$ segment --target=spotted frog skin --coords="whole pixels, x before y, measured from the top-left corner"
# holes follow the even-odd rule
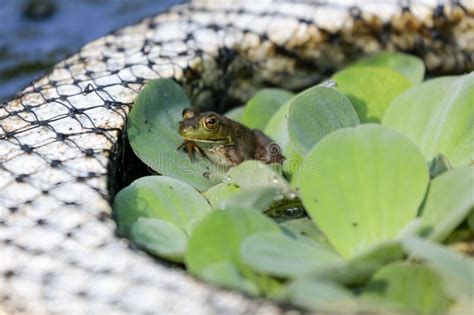
[[[182,120],[179,125],[179,134],[184,140],[182,145],[177,149],[183,148],[192,159],[194,153],[199,152],[215,163],[225,168],[229,168],[247,160],[253,159],[262,161],[268,164],[273,163],[282,163],[285,158],[281,153],[280,147],[273,140],[257,129],[250,129],[240,123],[218,114],[214,112],[200,112],[196,107],[191,107],[183,110]]]

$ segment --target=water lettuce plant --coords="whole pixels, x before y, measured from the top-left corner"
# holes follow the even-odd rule
[[[328,237],[330,241],[344,257],[350,257],[382,241],[392,239],[412,220],[416,217],[419,207],[424,198],[429,179],[428,168],[421,153],[414,144],[402,135],[394,131],[375,124],[364,124],[357,127],[337,130],[326,137],[308,153],[299,171],[305,173],[298,175],[302,201],[310,216]]]
[[[467,166],[472,163],[474,156],[473,152],[474,142],[473,114],[474,84],[474,73],[459,76],[443,77],[427,81],[411,89],[396,99],[391,105],[383,119],[383,124],[401,132],[410,138],[421,150],[428,162],[439,153],[444,154],[453,166]]]
[[[220,168],[201,156],[196,156],[196,161],[190,161],[187,157],[185,152],[175,149],[182,143],[182,139],[177,132],[178,125],[183,111],[190,103],[183,89],[177,84],[170,80],[151,80],[139,95],[128,119],[127,128],[128,137],[133,151],[145,164],[158,173],[176,178],[201,190],[209,188],[219,182],[223,173]]]
[[[474,259],[459,250],[459,235],[470,242],[474,241],[474,110],[474,73],[423,80],[425,69],[422,61],[416,57],[404,54],[383,53],[357,61],[333,75],[332,80],[297,93],[271,88],[260,90],[245,104],[224,114],[250,128],[257,128],[277,142],[286,158],[283,164],[268,164],[255,160],[247,160],[231,168],[218,167],[200,153],[191,158],[177,147],[184,141],[177,133],[182,111],[191,104],[183,89],[175,82],[165,79],[150,81],[137,98],[128,119],[128,138],[135,154],[154,171],[160,174],[140,178],[116,194],[114,205],[118,233],[152,255],[179,264],[193,275],[218,286],[239,290],[253,296],[262,296],[315,311],[348,312],[440,314],[469,312],[473,308]]]

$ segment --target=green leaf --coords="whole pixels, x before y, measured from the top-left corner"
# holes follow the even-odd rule
[[[403,227],[416,216],[418,208],[424,197],[429,178],[427,166],[421,154],[414,144],[401,134],[379,125],[370,124],[352,128],[346,128],[335,131],[321,140],[307,155],[298,174],[301,197],[304,205],[314,222],[327,236],[336,249],[345,257],[350,257],[383,241],[395,238]]]
[[[230,183],[221,183],[213,187],[203,194],[214,209],[223,209],[235,207],[254,208],[262,211],[268,208],[276,199],[281,194],[280,190],[270,185],[266,186],[254,187],[250,189],[241,189],[238,185]]]
[[[228,209],[215,211],[211,213],[198,224],[193,232],[189,241],[185,257],[187,267],[190,272],[197,275],[205,268],[215,263],[223,261],[228,261],[236,264],[241,272],[240,248],[241,242],[248,236],[258,232],[269,231],[278,231],[278,226],[268,218],[255,209],[239,208],[230,208]]]
[[[421,259],[434,270],[443,278],[443,286],[453,299],[460,300],[467,299],[472,301],[474,294],[474,260],[471,258],[460,253],[455,252],[447,248],[429,241],[418,238],[402,239],[402,245],[413,258]]]
[[[448,159],[442,154],[439,154],[435,156],[431,162],[429,170],[430,174],[430,178],[434,178],[452,169],[452,167]]]
[[[289,183],[285,180],[281,173],[280,165],[269,165],[257,160],[248,160],[230,169],[224,178],[225,182],[233,184],[238,186],[243,187],[247,190],[251,189],[272,187],[278,189],[281,194],[285,194],[290,193]]]
[[[283,170],[286,175],[293,181],[293,175],[296,174],[303,161],[304,157],[297,152],[293,143],[290,143],[287,148],[287,151],[285,157],[286,158],[284,162],[283,163]]]
[[[149,253],[175,261],[182,262],[188,238],[180,228],[173,224],[163,220],[157,219],[140,218],[131,226],[131,239]]]
[[[207,198],[207,199],[213,208],[217,209],[220,208],[222,209],[226,207],[225,204],[225,200],[241,190],[240,187],[234,184],[226,183],[221,183],[212,187],[207,191],[202,194]]]
[[[279,108],[273,115],[268,122],[263,132],[267,135],[280,145],[284,156],[289,160],[293,160],[297,161],[299,159],[299,155],[294,147],[294,144],[290,143],[290,138],[288,128],[288,122],[290,106],[293,99],[294,98],[290,98],[282,105]],[[316,85],[320,87],[333,88],[337,82],[329,80]],[[292,168],[287,166],[287,169],[292,170],[294,169],[294,164]]]
[[[358,117],[350,101],[342,94],[331,88],[317,86],[300,93],[291,100],[288,121],[288,128],[291,141],[302,156],[306,155],[313,146],[326,135],[339,128],[356,126],[360,123]]]
[[[392,53],[384,52],[378,54],[361,59],[352,65],[353,67],[362,66],[382,67],[389,68],[398,72],[403,75],[410,80],[414,84],[422,83],[425,71],[425,67],[423,61],[419,58],[415,56],[401,53]]]
[[[254,270],[266,274],[282,277],[292,277],[322,269],[327,270],[331,267],[342,263],[341,257],[325,247],[313,242],[311,247],[309,243],[285,235],[281,233],[269,232],[264,232],[248,236],[241,245],[241,259]]]
[[[289,111],[292,99],[289,99],[275,112],[268,122],[264,130],[264,133],[278,143],[282,150],[283,155],[288,158],[289,153],[289,147],[290,141],[288,129],[288,123]]]
[[[277,110],[272,116],[264,129],[264,133],[274,140],[280,147],[286,159],[283,163],[283,170],[291,176],[296,173],[300,166],[303,158],[296,150],[294,143],[291,144],[288,129],[288,121],[290,104],[291,98]]]
[[[348,291],[342,287],[334,283],[319,281],[309,278],[301,278],[289,284],[287,288],[287,296],[292,303],[310,310],[321,312],[322,311],[331,311],[343,314],[351,314],[358,309],[358,303],[355,297]]]
[[[276,142],[278,143],[282,150],[282,152],[286,159],[283,164],[284,171],[291,177],[296,173],[302,163],[303,157],[298,151],[294,142],[290,141],[290,138],[288,128],[288,121],[291,102],[293,98],[290,98],[275,112],[268,122],[264,130],[265,134],[272,138]],[[321,83],[317,86],[328,88],[334,88],[336,82],[330,80]]]
[[[402,311],[412,311],[418,314],[444,314],[446,313],[450,303],[448,296],[444,293],[440,277],[428,267],[419,264],[408,262],[398,262],[384,267],[375,274],[364,289],[362,297],[374,299],[382,299],[391,302],[399,307]]]
[[[183,109],[190,105],[187,97],[181,87],[171,80],[167,79],[151,80],[140,93],[128,117],[127,129],[129,141],[134,152],[145,164],[161,174],[174,177],[187,183],[200,190],[205,190],[218,182],[222,178],[224,171],[205,158],[197,156],[192,162],[184,151],[176,149],[184,140],[178,135],[178,123],[181,119]]]
[[[437,154],[441,153],[446,156],[454,167],[468,166],[474,158],[473,152],[474,142],[474,111],[473,107],[474,91],[474,72],[460,76],[442,77],[427,81],[407,91],[394,100],[390,106],[383,120],[383,124],[404,133],[421,149],[426,161],[431,161]]]
[[[279,223],[280,226],[284,232],[289,234],[296,238],[305,239],[309,239],[325,245],[330,247],[326,237],[323,232],[319,230],[313,222],[307,217],[289,220]]]
[[[348,262],[348,266],[352,269],[357,270],[359,279],[364,281],[368,279],[371,275],[381,267],[387,264],[403,259],[406,255],[399,241],[395,241],[391,240],[380,243],[360,253]]]
[[[233,120],[238,122],[243,123],[242,121],[243,117],[243,113],[245,108],[244,106],[238,106],[240,107],[236,107],[226,112],[224,115],[225,116]]]
[[[284,287],[281,280],[262,274],[256,273],[248,267],[245,267],[243,272],[245,277],[257,285],[260,291],[260,294],[268,298],[275,300],[281,300],[283,291],[284,291]]]
[[[365,250],[352,258],[346,264],[332,270],[331,272],[319,274],[314,274],[320,278],[333,281],[350,286],[360,286],[365,284],[375,272],[385,265],[398,261],[403,259],[406,255],[399,241],[385,241]]]
[[[121,190],[115,197],[113,206],[117,219],[118,231],[120,235],[127,236],[133,223],[140,217],[160,219],[173,224],[189,235],[194,225],[208,213],[212,210],[205,198],[190,186],[176,179],[164,176],[146,176],[134,181],[131,185]]]
[[[337,90],[343,93],[349,98],[355,109],[361,122],[381,122],[385,112],[391,101],[405,90],[409,88],[412,84],[409,80],[398,72],[387,68],[367,67],[350,67],[335,74],[333,78],[337,83]]]
[[[224,179],[225,183],[239,187],[244,187],[232,193],[224,190],[221,196],[218,195],[223,188],[215,188],[215,191],[211,191],[211,198],[218,202],[213,207],[223,209],[235,207],[253,208],[263,211],[268,209],[273,204],[280,206],[276,210],[280,209],[286,205],[283,201],[288,200],[292,200],[296,198],[296,193],[290,189],[289,184],[281,174],[281,165],[277,164],[268,165],[260,161],[254,160],[248,160],[230,169]]]
[[[199,277],[206,281],[216,285],[222,286],[228,288],[237,289],[253,296],[259,295],[259,289],[255,283],[244,278],[242,274],[239,271],[235,264],[230,261],[221,261],[209,265],[199,272]]]
[[[287,100],[291,98],[294,94],[285,90],[274,88],[268,88],[258,91],[247,103],[243,112],[242,122],[248,127],[263,130],[272,116]]]
[[[269,208],[275,201],[281,193],[278,188],[272,187],[258,187],[260,188],[248,189],[242,190],[228,197],[220,206],[221,209],[232,207],[239,207],[252,208],[257,209],[263,211]]]
[[[474,192],[473,188],[474,178],[474,167],[466,167],[448,171],[437,177],[431,182],[425,202],[421,210],[421,217],[423,229],[422,235],[436,241],[442,241],[446,239],[452,231],[464,221],[474,207]]]

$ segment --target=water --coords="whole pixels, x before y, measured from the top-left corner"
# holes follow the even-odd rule
[[[113,30],[138,21],[145,17],[154,15],[168,8],[173,4],[182,3],[182,0],[0,0],[0,103],[12,98],[14,94],[42,75],[56,63],[76,51],[86,43],[108,33]],[[54,10],[46,10],[42,18],[33,18],[25,16],[25,7],[32,3],[36,5],[46,3]]]

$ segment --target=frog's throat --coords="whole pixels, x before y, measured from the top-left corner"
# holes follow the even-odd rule
[[[232,142],[229,138],[215,139],[210,140],[208,139],[201,139],[184,137],[182,136],[183,139],[188,140],[199,143],[204,143],[223,144],[231,144]]]

